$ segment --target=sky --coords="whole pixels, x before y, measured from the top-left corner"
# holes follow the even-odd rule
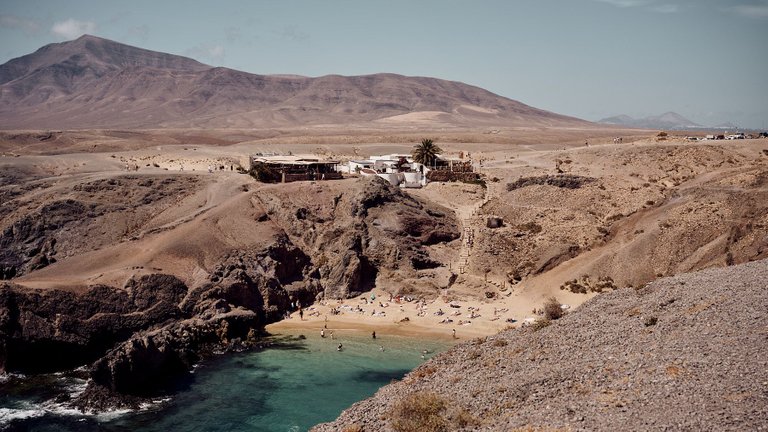
[[[702,125],[713,126],[728,121],[747,128],[768,129],[768,0],[269,0],[170,1],[166,0],[0,0],[0,63],[33,52],[45,44],[73,39],[85,33],[148,49],[187,56],[214,66],[222,66],[258,74],[357,75],[385,72],[460,81],[536,107],[593,121],[620,113],[640,117],[674,111]]]

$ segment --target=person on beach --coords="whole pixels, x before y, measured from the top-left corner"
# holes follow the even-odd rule
[[[325,333],[324,329],[321,329],[320,334],[321,338],[325,338]]]
[[[372,339],[376,339],[376,333],[374,330],[372,333]]]
[[[335,339],[334,332],[332,329],[330,332],[331,339],[333,340]]]
[[[456,335],[456,330],[454,329],[452,329],[452,336],[455,340],[457,338]]]
[[[341,343],[337,346],[337,351],[340,351],[338,352],[342,351],[343,347]]]
[[[303,310],[300,305],[299,310],[300,320],[304,321],[303,320]]]

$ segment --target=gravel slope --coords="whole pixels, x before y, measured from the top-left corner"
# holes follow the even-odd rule
[[[527,328],[503,332],[498,335],[465,343],[427,362],[400,381],[382,388],[376,395],[349,408],[334,422],[317,426],[314,431],[358,430],[371,431],[411,430],[730,430],[768,430],[768,259],[737,266],[714,269],[662,279],[639,289],[623,289],[596,297],[571,314],[539,330]]]

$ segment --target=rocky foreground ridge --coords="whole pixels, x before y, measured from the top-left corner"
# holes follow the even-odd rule
[[[397,281],[403,289],[422,277],[433,280],[432,287],[451,283],[430,255],[429,247],[456,239],[459,231],[453,215],[446,209],[411,198],[379,178],[240,189],[231,197],[223,210],[202,211],[198,217],[153,229],[153,214],[168,207],[168,197],[181,200],[173,203],[179,207],[206,183],[193,177],[179,183],[149,176],[128,176],[114,180],[79,183],[67,191],[60,188],[55,195],[67,196],[53,216],[44,210],[52,204],[34,202],[20,188],[17,210],[7,214],[0,241],[10,247],[0,258],[0,268],[13,269],[13,275],[46,271],[51,280],[76,268],[68,268],[67,254],[85,253],[91,261],[98,261],[101,244],[112,241],[123,242],[125,250],[160,248],[158,254],[170,268],[193,268],[192,272],[163,273],[154,265],[126,268],[130,276],[122,287],[105,284],[36,289],[24,286],[25,278],[0,283],[0,372],[34,373],[59,371],[89,364],[91,383],[75,405],[88,410],[138,404],[143,398],[169,391],[199,360],[210,353],[257,346],[264,326],[281,318],[296,299],[306,306],[320,297],[343,298],[373,287],[379,277]],[[157,198],[142,196],[144,185],[134,188],[140,201],[129,220],[114,219],[128,213],[106,205],[129,184],[152,182]],[[69,248],[45,248],[38,245],[62,245],[74,232],[91,233]],[[194,227],[195,237],[173,234],[188,225]],[[81,208],[93,209],[91,218],[79,217]],[[32,262],[31,258],[45,253],[49,259]],[[106,264],[115,267],[112,255],[107,255]],[[178,260],[172,266],[168,257]]]
[[[334,422],[316,426],[314,431],[417,431],[480,430],[528,431],[663,430],[764,430],[768,424],[768,294],[768,259],[731,267],[714,269],[662,279],[639,288],[625,288],[593,298],[577,310],[556,321],[502,333],[461,344],[423,364],[400,381],[382,388],[374,397],[353,405]]]

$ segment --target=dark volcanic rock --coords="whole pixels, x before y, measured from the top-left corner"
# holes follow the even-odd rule
[[[160,274],[145,275],[128,281],[124,288],[95,286],[80,294],[61,290],[34,290],[10,284],[0,285],[0,371],[32,373],[64,370],[91,363],[91,381],[87,390],[74,404],[84,409],[100,409],[122,405],[134,406],[141,398],[169,391],[205,355],[222,350],[246,348],[254,344],[264,325],[279,319],[287,309],[291,301],[289,293],[282,285],[309,271],[309,259],[289,243],[280,241],[265,250],[234,255],[220,263],[213,280],[191,290],[175,276]],[[317,293],[315,285],[307,283],[304,288],[291,286],[293,296],[309,300]]]
[[[29,373],[54,371],[71,368],[93,361],[117,343],[130,337],[133,333],[181,315],[177,302],[167,300],[178,296],[178,291],[182,288],[186,294],[186,288],[176,277],[165,275],[151,275],[132,283],[140,287],[135,292],[152,293],[149,297],[156,298],[151,303],[141,299],[138,303],[124,290],[101,285],[92,287],[82,295],[60,290],[33,290],[7,284],[0,286],[0,343],[4,347],[0,352],[0,370]]]
[[[378,286],[387,289],[384,285],[391,280],[391,276],[396,272],[400,287],[408,285],[406,279],[417,280],[419,276],[418,270],[433,269],[441,264],[430,258],[426,246],[457,239],[460,235],[457,220],[444,208],[417,200],[378,177],[344,180],[343,186],[337,188],[323,184],[292,184],[279,188],[262,189],[257,193],[270,219],[284,231],[289,239],[309,257],[318,275],[316,279],[324,294],[330,298],[345,298]],[[333,202],[333,206],[323,205],[322,202]]]

